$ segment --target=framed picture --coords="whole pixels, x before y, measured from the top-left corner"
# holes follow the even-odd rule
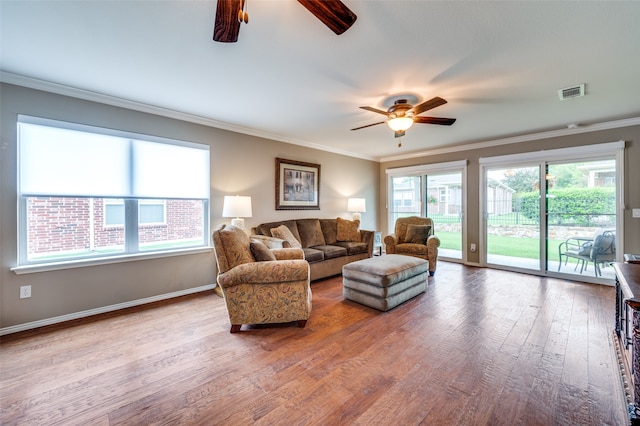
[[[276,158],[276,210],[319,210],[320,170],[320,165],[316,164]]]

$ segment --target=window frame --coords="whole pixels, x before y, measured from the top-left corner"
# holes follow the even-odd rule
[[[18,221],[16,266],[10,269],[16,273],[39,272],[43,271],[136,260],[143,258],[154,258],[202,252],[211,250],[209,238],[210,220],[210,197],[209,182],[207,181],[206,198],[154,198],[150,197],[140,198],[121,198],[125,208],[125,223],[121,224],[106,225],[106,208],[103,212],[104,217],[102,221],[105,228],[125,228],[125,250],[114,253],[90,255],[85,252],[77,256],[61,256],[36,260],[30,259],[28,254],[29,222],[28,199],[40,196],[54,198],[100,198],[104,200],[116,198],[105,196],[58,195],[30,193],[22,193],[20,185],[21,149],[18,149],[17,209]],[[138,244],[138,231],[144,227],[166,226],[168,221],[167,200],[201,201],[202,229],[202,235],[197,237],[195,244],[182,247],[171,247],[146,250]],[[206,154],[196,154],[205,168],[199,169],[210,178],[210,145],[115,130],[24,115],[18,115],[17,127],[23,123],[92,133],[102,135],[128,138],[134,140],[169,145],[175,147],[181,146],[206,151]],[[163,222],[140,223],[139,206],[145,204],[162,205]],[[18,135],[18,147],[21,142]],[[170,243],[175,240],[166,240]]]

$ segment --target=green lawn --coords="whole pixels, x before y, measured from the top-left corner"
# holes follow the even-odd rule
[[[488,235],[488,246],[490,250],[490,254],[524,258],[538,259],[539,255],[539,240],[532,238],[518,238],[502,236]],[[441,242],[440,248],[456,250],[461,250],[461,237],[459,233],[447,232],[442,232],[438,231],[437,235]],[[548,245],[550,247],[549,260],[554,261],[558,261],[558,252],[557,248],[563,240],[549,240]]]

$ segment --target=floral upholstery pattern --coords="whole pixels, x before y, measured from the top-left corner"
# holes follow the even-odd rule
[[[219,273],[223,273],[231,269],[240,264],[255,262],[251,253],[249,236],[244,233],[241,229],[234,226],[221,225],[214,233],[213,238],[214,248],[216,252]]]
[[[438,248],[440,245],[440,241],[438,237],[434,235],[434,225],[432,219],[423,217],[411,216],[412,217],[399,218],[396,220],[394,233],[386,236],[384,240],[387,254],[397,254],[413,256],[428,260],[429,264],[429,274],[434,276],[437,264]],[[425,244],[418,244],[407,241],[407,229],[409,225],[425,225],[430,226],[429,235]]]
[[[337,217],[337,241],[358,242],[361,240],[359,229],[360,221],[358,220],[348,220]]]
[[[303,326],[310,315],[312,304],[312,295],[310,287],[310,279],[309,264],[304,258],[303,250],[294,248],[281,248],[271,250],[277,260],[257,262],[252,258],[250,247],[250,238],[240,229],[233,226],[221,225],[212,235],[218,270],[217,282],[222,291],[231,324],[231,332],[239,331],[241,324],[280,323],[298,321],[298,326]]]

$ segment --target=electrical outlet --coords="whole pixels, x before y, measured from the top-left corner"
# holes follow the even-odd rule
[[[633,209],[632,210],[632,217],[635,218],[640,218],[640,209],[635,208]]]
[[[25,286],[21,286],[20,289],[20,297],[21,299],[26,298],[30,298],[31,296],[31,286],[29,285]]]
[[[471,243],[470,248],[471,252],[476,252],[476,245],[475,243]]]

